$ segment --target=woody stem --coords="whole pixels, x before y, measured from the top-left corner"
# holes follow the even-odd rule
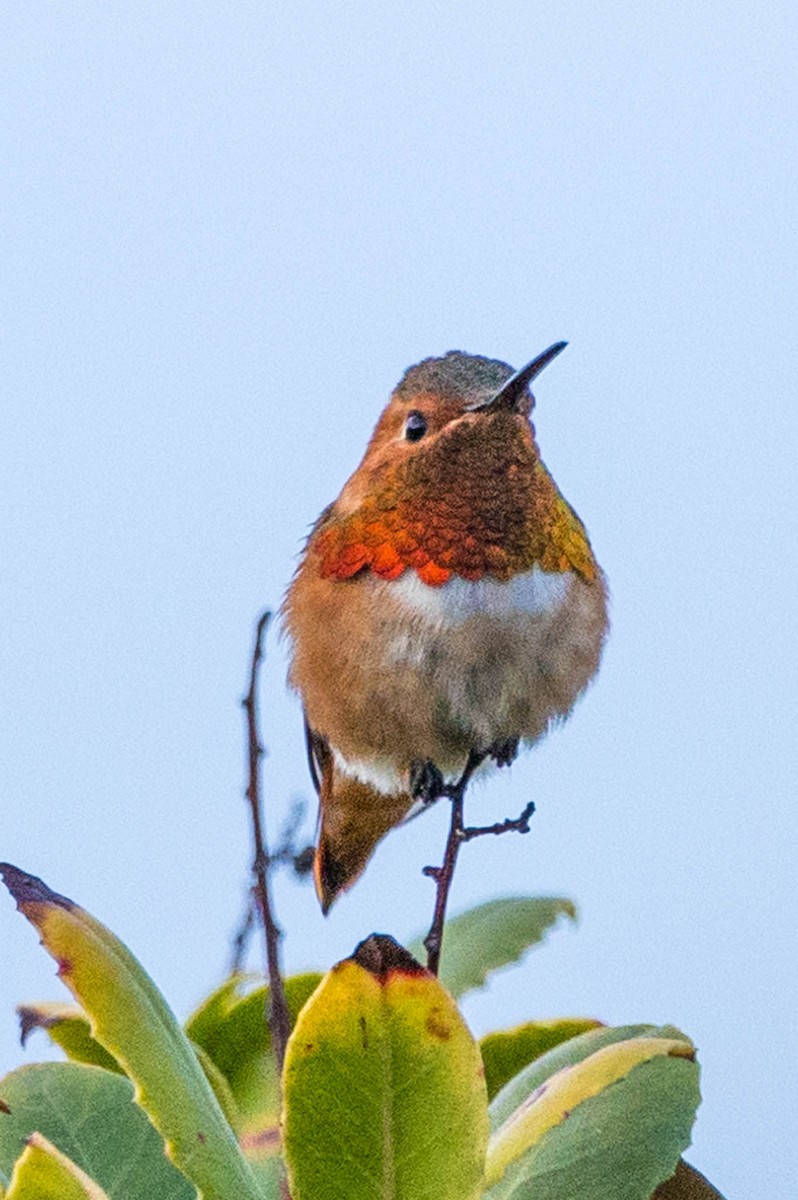
[[[439,972],[440,959],[447,902],[459,851],[464,838],[464,801],[466,789],[474,773],[484,760],[487,755],[471,750],[465,768],[457,782],[447,787],[443,793],[451,802],[450,826],[442,865],[438,867],[425,867],[424,874],[434,879],[436,886],[436,896],[433,918],[429,931],[424,940],[424,945],[427,951],[427,969],[435,975]]]
[[[270,886],[271,861],[267,848],[264,823],[261,811],[260,776],[260,761],[264,753],[258,732],[257,691],[259,669],[263,654],[263,638],[271,618],[270,612],[266,611],[259,617],[251,662],[248,691],[242,702],[246,716],[248,759],[248,783],[245,794],[250,807],[254,848],[253,872],[255,901],[265,937],[270,1000],[268,1018],[274,1052],[281,1074],[290,1028],[290,1018],[280,964],[279,944],[282,935],[274,917]]]

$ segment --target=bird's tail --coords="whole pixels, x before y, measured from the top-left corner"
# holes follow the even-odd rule
[[[330,756],[323,769],[320,781],[319,831],[314,863],[314,880],[322,911],[326,914],[338,895],[352,886],[363,870],[381,839],[406,817],[413,804],[410,794],[401,793],[394,795],[385,794],[351,776],[344,774],[335,764]]]

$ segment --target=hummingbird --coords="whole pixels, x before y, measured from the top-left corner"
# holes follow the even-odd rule
[[[320,800],[314,868],[316,890],[323,912],[359,877],[380,840],[426,801],[434,800],[476,754],[489,766],[505,766],[568,714],[598,669],[608,624],[606,583],[581,520],[561,494],[541,458],[530,416],[535,402],[528,385],[567,345],[558,341],[517,372],[502,361],[456,351],[423,360],[406,371],[379,418],[360,465],[313,526],[282,607],[283,622],[290,646],[289,683],[302,700],[311,774]]]

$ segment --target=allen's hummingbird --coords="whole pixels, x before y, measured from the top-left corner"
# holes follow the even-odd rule
[[[318,844],[315,857],[316,889],[324,911],[361,873],[379,840],[422,799],[434,798],[444,780],[459,776],[473,751],[500,766],[513,760],[520,742],[532,744],[568,713],[597,670],[608,624],[606,585],[580,519],[562,496],[541,459],[529,417],[534,402],[528,384],[566,345],[558,342],[516,373],[504,362],[457,352],[425,360],[407,370],[383,411],[359,467],[314,526],[282,609],[292,649],[289,681],[304,704],[311,769],[320,797]]]

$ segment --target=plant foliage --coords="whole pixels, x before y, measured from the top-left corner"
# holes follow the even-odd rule
[[[489,974],[518,960],[562,915],[575,916],[568,900],[514,897],[480,906],[448,923],[441,982],[392,939],[374,934],[324,976],[310,974],[287,979],[286,992],[293,1028],[281,1082],[265,1020],[269,994],[260,981],[237,976],[224,981],[181,1027],[134,956],[95,918],[33,877],[6,865],[2,874],[21,911],[36,928],[77,1005],[41,1003],[20,1006],[23,1031],[43,1029],[70,1061],[24,1066],[0,1080],[0,1195],[7,1200],[190,1200],[286,1200],[336,1200],[665,1200],[710,1200],[719,1194],[682,1160],[700,1097],[694,1047],[678,1029],[641,1025],[610,1029],[587,1017],[530,1023],[474,1041],[454,998],[484,984]]]

